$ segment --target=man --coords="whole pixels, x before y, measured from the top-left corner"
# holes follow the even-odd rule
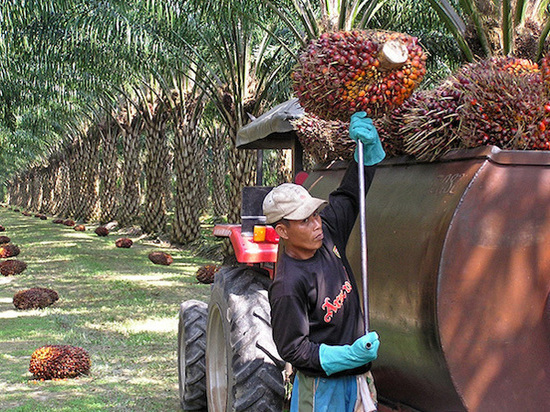
[[[329,202],[314,198],[302,186],[286,183],[275,188],[264,198],[263,209],[268,223],[273,225],[283,242],[284,250],[278,262],[275,279],[269,291],[274,341],[282,358],[297,370],[292,394],[291,412],[348,411],[370,411],[376,409],[366,379],[370,377],[370,362],[376,359],[379,343],[377,332],[365,333],[358,288],[345,253],[345,248],[359,211],[358,165],[351,161],[341,184],[329,197]],[[363,141],[366,193],[374,175],[374,165],[385,157],[376,129],[364,112],[353,114],[350,124],[350,138]]]

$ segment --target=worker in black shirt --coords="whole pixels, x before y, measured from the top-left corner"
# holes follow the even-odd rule
[[[378,335],[374,332],[365,333],[359,295],[355,279],[345,255],[345,248],[359,211],[359,184],[357,163],[352,161],[340,185],[329,197],[329,202],[312,197],[303,186],[286,183],[275,188],[264,198],[263,209],[268,223],[273,225],[283,242],[284,251],[280,256],[274,281],[269,292],[273,337],[280,355],[297,370],[292,394],[291,412],[350,411],[376,411],[376,397],[369,363],[376,359],[379,345]],[[363,141],[366,193],[374,175],[374,166],[385,157],[376,129],[364,112],[353,114],[350,124],[350,138]]]

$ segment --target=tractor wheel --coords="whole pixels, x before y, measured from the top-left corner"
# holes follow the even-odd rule
[[[190,300],[182,303],[180,307],[178,334],[178,363],[180,403],[184,411],[207,411],[205,365],[206,331],[208,305],[203,302],[195,300]]]
[[[216,275],[210,299],[207,332],[207,351],[206,362],[208,410],[212,412],[233,411],[281,411],[284,393],[282,372],[285,367],[277,352],[272,337],[270,321],[270,309],[267,292],[270,281],[266,274],[248,267],[234,267],[220,270]]]

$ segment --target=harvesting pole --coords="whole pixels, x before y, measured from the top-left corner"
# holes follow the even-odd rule
[[[363,148],[363,143],[359,138],[357,142],[358,148],[358,165],[359,187],[359,204],[361,249],[361,271],[363,302],[364,320],[365,334],[370,330],[369,312],[368,287],[368,266],[367,243],[366,220],[366,202],[364,169]]]

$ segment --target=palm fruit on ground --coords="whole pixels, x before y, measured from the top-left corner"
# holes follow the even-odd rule
[[[27,266],[25,262],[15,259],[9,259],[0,263],[0,272],[2,275],[7,276],[19,274],[26,270]]]
[[[0,244],[2,244],[9,243],[11,240],[8,236],[0,235]]]
[[[6,230],[4,226],[0,225],[0,232],[2,232]]]
[[[20,252],[20,248],[14,244],[10,244],[8,243],[9,244],[4,244],[0,245],[0,258],[7,258],[17,256]]]
[[[95,233],[99,236],[106,236],[109,234],[109,230],[105,227],[104,226],[100,226],[95,229]]]
[[[120,238],[115,241],[115,243],[116,247],[121,248],[129,248],[133,245],[133,241],[131,239],[127,238]]]
[[[73,226],[75,225],[75,221],[71,219],[67,219],[63,221],[63,224],[66,226]]]
[[[161,265],[170,265],[173,261],[173,260],[172,256],[164,252],[158,251],[154,251],[149,254],[148,257],[153,263]]]
[[[25,216],[32,216],[30,212],[24,211],[20,212]]]
[[[420,47],[416,38],[401,33],[381,31],[365,31],[356,30],[325,33],[319,38],[311,41],[304,52],[300,55],[299,62],[292,74],[294,91],[305,111],[326,120],[337,120],[348,121],[352,113],[359,111],[365,111],[371,119],[381,116],[404,102],[421,81],[425,73],[425,61],[427,57]]]
[[[47,220],[47,216],[43,214],[42,214],[38,217],[42,220]]]
[[[220,268],[220,266],[209,264],[210,265],[205,265],[200,267],[197,271],[196,274],[196,278],[200,283],[209,284],[213,283],[214,279],[215,273],[217,273]]]
[[[36,379],[45,379],[43,380],[72,378],[89,373],[91,366],[91,362],[88,352],[82,348],[68,345],[50,345],[41,347],[34,351],[31,357],[29,369]]]
[[[79,224],[77,225],[76,225],[72,228],[76,231],[85,231],[86,229],[85,225]]]
[[[63,224],[64,220],[62,219],[55,219],[51,221],[53,222],[51,223],[58,224]]]
[[[51,305],[59,299],[58,293],[51,289],[39,287],[36,287],[20,291],[15,294],[13,298],[13,303],[16,308],[21,310],[36,309],[42,309]]]

